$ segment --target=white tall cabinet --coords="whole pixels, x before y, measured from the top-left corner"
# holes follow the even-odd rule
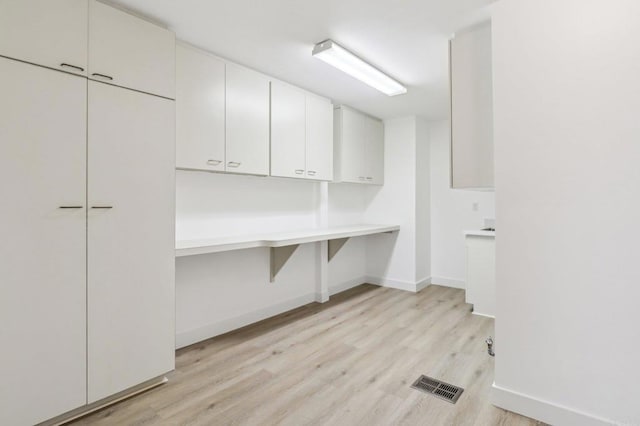
[[[174,101],[163,96],[172,94],[170,79],[152,87],[129,80],[131,88],[118,87],[117,81],[95,82],[74,68],[54,66],[68,52],[86,51],[72,62],[85,69],[87,53],[88,4],[93,8],[95,1],[0,0],[0,34],[21,34],[15,25],[34,29],[33,40],[0,38],[0,149],[0,325],[0,425],[29,425],[112,401],[112,395],[161,381],[163,375],[174,368],[174,284],[175,114]],[[172,59],[174,46],[165,41],[144,46],[148,55]],[[46,12],[52,3],[61,7],[49,17],[58,23],[71,22],[70,28],[59,28],[41,16],[40,5]],[[65,32],[85,28],[84,39],[72,47]],[[128,26],[140,20],[142,39],[152,24],[127,15]],[[168,70],[158,69],[158,74],[173,75],[173,59]],[[36,39],[47,36],[58,41],[60,46]],[[8,12],[22,21],[7,19],[1,12]],[[34,30],[40,26],[51,31],[50,35]],[[133,42],[134,51],[142,46]]]
[[[0,420],[1,425],[26,425],[40,422],[86,403],[86,108],[87,95],[86,79],[0,57],[0,192],[2,199],[0,207],[0,339],[2,346],[0,353]]]

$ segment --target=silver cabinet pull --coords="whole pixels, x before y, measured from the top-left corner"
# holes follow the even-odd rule
[[[113,77],[106,75],[98,73],[92,73],[92,76],[101,78],[106,79],[110,81],[114,80],[113,79]]]
[[[366,180],[370,180],[369,181],[374,179],[371,177],[366,177]]]
[[[59,209],[81,209],[84,207],[82,206],[59,206]]]
[[[365,177],[363,176],[359,176],[359,180],[365,180]]]
[[[95,209],[111,209],[114,207],[110,206],[93,206],[90,208]]]
[[[228,166],[234,168],[236,168],[240,166],[241,164],[241,162],[228,162]]]
[[[77,70],[81,72],[84,72],[84,68],[77,66],[65,63],[61,63],[60,66],[62,68],[69,68]]]
[[[215,160],[211,159],[206,161],[208,165],[216,166],[220,164],[221,164],[222,161],[220,160]]]
[[[308,172],[307,170],[307,174],[310,176],[314,176],[316,175],[316,171],[312,170],[309,170]]]
[[[304,170],[302,169],[297,169],[296,168],[295,173],[299,175],[304,173]]]

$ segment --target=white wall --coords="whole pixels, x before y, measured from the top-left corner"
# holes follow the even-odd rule
[[[384,187],[369,187],[367,195],[368,200],[364,217],[367,223],[396,224],[400,225],[401,231],[393,236],[379,235],[367,237],[367,272],[371,281],[378,284],[414,291],[418,290],[429,282],[428,255],[426,245],[429,235],[430,222],[428,205],[429,179],[422,169],[418,175],[417,169],[424,164],[429,165],[428,135],[422,120],[412,116],[385,121],[385,174]],[[418,253],[422,258],[418,259]]]
[[[429,122],[431,149],[430,167],[431,171],[431,264],[432,283],[464,288],[466,272],[466,260],[464,236],[463,231],[484,228],[484,218],[495,219],[495,197],[493,192],[489,192],[453,189],[450,188],[450,121]],[[474,211],[474,204],[478,204],[477,211]]]
[[[640,233],[640,119],[640,1],[631,0],[588,1],[580,0],[503,0],[494,7],[493,31],[497,216],[497,289],[495,402],[500,406],[558,425],[621,424],[640,425],[640,406],[635,385],[640,382],[640,334],[638,304],[640,297],[640,270],[638,260]]]

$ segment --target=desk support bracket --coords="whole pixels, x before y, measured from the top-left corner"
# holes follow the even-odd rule
[[[332,259],[344,245],[349,239],[350,238],[340,238],[338,239],[333,239],[328,241],[328,260],[331,261]]]
[[[299,244],[280,247],[270,247],[270,282],[274,282],[275,278],[278,273],[286,263],[296,250],[299,246]]]

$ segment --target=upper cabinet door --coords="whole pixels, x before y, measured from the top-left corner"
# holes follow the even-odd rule
[[[340,143],[341,173],[341,179],[343,182],[366,183],[365,158],[365,116],[353,110],[343,107],[341,110],[341,139]]]
[[[304,178],[305,171],[305,93],[283,83],[271,82],[271,176]]]
[[[483,189],[490,189],[494,187],[493,130],[493,99],[492,78],[491,27],[489,23],[457,34],[450,42],[451,132],[451,184],[452,188]]]
[[[82,75],[86,75],[87,65],[87,31],[88,5],[86,0],[0,0],[0,55],[48,67]]]
[[[333,179],[333,105],[327,100],[310,95],[306,95],[306,175],[308,179],[325,180],[329,181]]]
[[[225,65],[223,61],[190,47],[178,45],[176,51],[176,134],[177,138],[176,163],[177,168],[213,171],[225,171]]]
[[[175,95],[175,35],[170,31],[94,0],[91,0],[89,14],[89,78],[99,81],[173,99]]]
[[[384,126],[382,121],[369,117],[365,117],[365,156],[366,160],[365,173],[365,179],[367,183],[381,185],[384,183]]]
[[[227,64],[226,81],[226,171],[229,172],[262,175],[269,175],[269,117],[270,113],[269,90],[269,79],[251,70],[232,64]]]

